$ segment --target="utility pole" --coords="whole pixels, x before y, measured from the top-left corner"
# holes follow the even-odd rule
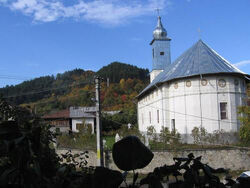
[[[107,78],[107,87],[109,87],[109,78]]]
[[[96,76],[98,77],[95,77],[96,91],[96,127],[97,145],[97,166],[104,166],[103,153],[103,147],[102,132],[101,117],[101,112],[100,95],[100,77]]]

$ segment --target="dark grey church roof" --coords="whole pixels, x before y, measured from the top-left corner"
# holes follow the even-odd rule
[[[140,96],[155,85],[161,83],[180,78],[191,77],[191,76],[211,74],[220,73],[234,73],[238,74],[247,75],[238,69],[227,61],[211,48],[205,44],[202,40],[200,40],[185,52],[171,64],[152,81],[138,96]]]

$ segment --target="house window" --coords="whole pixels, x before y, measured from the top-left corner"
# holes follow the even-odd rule
[[[157,123],[159,123],[159,110],[157,110]]]
[[[142,119],[142,124],[144,124],[144,119],[143,114],[141,115]]]
[[[151,112],[149,112],[149,121],[151,125]]]
[[[225,102],[221,102],[220,105],[220,114],[221,120],[226,119],[228,119],[227,114],[227,103]]]
[[[164,52],[160,52],[160,55],[164,55]]]
[[[154,59],[154,47],[152,50],[152,55]]]

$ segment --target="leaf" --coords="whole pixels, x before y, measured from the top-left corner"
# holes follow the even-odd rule
[[[73,158],[76,158],[80,156],[79,154],[75,154],[74,153]]]
[[[133,177],[133,186],[134,186],[138,178],[138,173],[135,173]]]
[[[8,176],[12,173],[17,170],[15,167],[11,167],[11,168],[6,169],[2,174],[0,177],[0,185],[6,185],[8,182],[8,178],[9,180]]]
[[[61,177],[64,173],[65,175],[65,173],[67,169],[68,168],[64,165],[58,169],[57,172],[60,177],[61,174]]]
[[[39,162],[35,160],[34,163],[34,169],[36,173],[40,178],[41,176],[41,171]]]
[[[26,136],[22,136],[14,140],[15,144],[18,145],[25,137]]]
[[[120,169],[126,171],[138,169],[143,168],[149,164],[153,158],[154,154],[140,141],[138,137],[134,136],[128,136],[117,142],[113,145],[112,153],[114,162],[117,166]]]

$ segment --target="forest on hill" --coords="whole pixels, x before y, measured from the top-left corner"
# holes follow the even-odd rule
[[[87,71],[80,69],[76,69],[52,76],[45,76],[22,82],[23,83],[13,86],[7,86],[3,88],[0,88],[0,95],[12,104],[20,105],[26,107],[40,115],[68,108],[70,106],[91,106],[95,103],[90,99],[95,97],[95,93],[94,76],[97,75],[102,77],[103,81],[101,85],[101,97],[102,105],[104,110],[122,110],[130,114],[136,114],[135,98],[139,93],[149,82],[148,69],[144,69],[124,63],[117,62],[113,62],[96,72],[92,71]],[[109,78],[109,83],[107,83],[107,78]]]

